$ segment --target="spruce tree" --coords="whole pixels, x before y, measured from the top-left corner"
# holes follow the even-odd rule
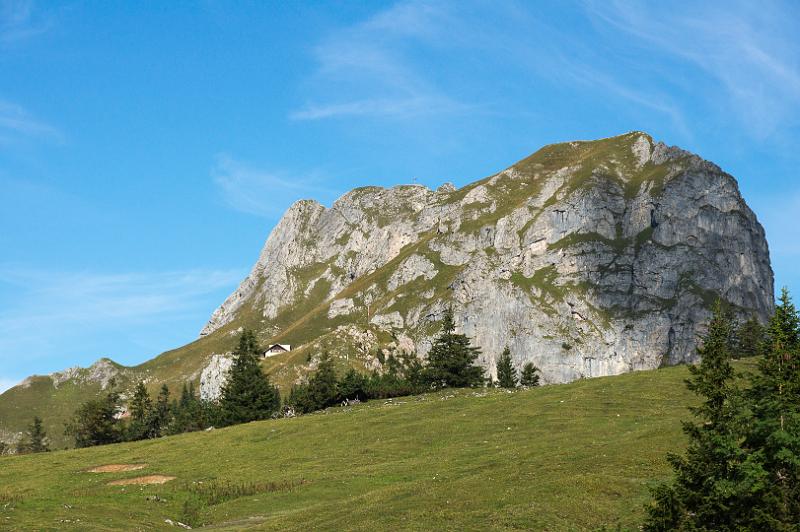
[[[523,367],[520,378],[520,386],[532,387],[539,386],[540,382],[540,377],[538,374],[539,369],[531,362],[526,362]]]
[[[123,433],[117,415],[119,408],[119,394],[114,388],[113,381],[110,390],[104,397],[87,401],[80,406],[66,428],[65,433],[74,438],[75,446],[79,448],[116,443],[122,440]]]
[[[765,347],[767,342],[765,329],[755,316],[752,316],[739,326],[736,335],[736,351],[733,358],[740,358],[760,356],[764,353]]]
[[[759,364],[759,374],[752,376],[753,384],[750,395],[754,421],[745,445],[760,457],[759,461],[766,473],[764,481],[768,488],[758,504],[764,521],[760,524],[775,530],[787,529],[786,523],[800,523],[800,318],[787,290],[784,288],[773,316],[767,328],[767,349]]]
[[[42,419],[35,416],[33,422],[29,429],[28,433],[30,441],[30,448],[31,452],[36,453],[45,452],[49,451],[49,446],[48,446],[46,433],[43,427]]]
[[[461,334],[456,334],[452,308],[448,308],[445,312],[442,323],[442,331],[435,340],[428,354],[428,364],[424,371],[424,380],[432,387],[473,387],[482,385],[484,381],[484,369],[474,364],[480,353],[480,349],[471,345],[468,336]]]
[[[503,388],[515,388],[517,385],[517,372],[513,365],[509,347],[506,346],[496,364],[496,368],[498,381],[498,385]]]
[[[286,400],[286,406],[293,408],[296,413],[307,413],[314,410],[314,406],[309,399],[308,392],[308,384],[294,384],[291,389],[289,395]]]
[[[46,433],[44,429],[42,420],[37,416],[35,416],[31,425],[29,425],[25,438],[17,447],[18,454],[49,452]]]
[[[734,323],[719,301],[697,353],[701,356],[701,365],[689,367],[691,376],[686,382],[688,388],[700,398],[700,405],[690,408],[696,422],[684,422],[683,429],[689,438],[689,443],[685,456],[670,454],[668,459],[675,473],[674,480],[655,489],[653,493],[655,501],[647,508],[648,517],[644,529],[650,531],[683,530],[710,530],[729,531],[746,529],[752,518],[753,495],[758,490],[758,482],[747,482],[748,477],[756,481],[758,467],[752,468],[740,444],[744,429],[741,397],[734,380],[734,371],[731,365],[730,341]]]
[[[351,368],[337,384],[337,394],[339,399],[344,400],[357,400],[362,401],[367,398],[366,390],[367,386],[367,378],[363,375],[357,372],[355,369]]]
[[[312,410],[319,410],[334,405],[339,402],[339,396],[337,386],[337,380],[332,359],[326,351],[321,358],[317,370],[311,377],[308,384],[307,395],[308,407]]]
[[[143,382],[141,380],[137,385],[130,403],[129,409],[130,413],[130,423],[128,427],[128,440],[138,440],[155,437],[153,423],[155,418],[152,400]]]
[[[220,412],[223,423],[228,425],[266,419],[272,416],[280,407],[280,398],[278,390],[270,382],[267,376],[262,372],[259,361],[261,353],[259,345],[254,333],[249,330],[244,330],[239,339],[239,343],[234,353],[234,361],[223,389],[220,404]]]
[[[210,422],[208,409],[204,407],[203,403],[197,396],[195,392],[193,382],[183,384],[179,400],[174,402],[172,407],[173,413],[172,420],[167,429],[167,434],[176,434],[201,430],[209,426]]]
[[[152,429],[152,437],[158,437],[165,434],[168,426],[172,419],[173,412],[170,402],[170,392],[167,384],[163,384],[157,397],[155,406],[153,410],[153,419],[151,423]]]

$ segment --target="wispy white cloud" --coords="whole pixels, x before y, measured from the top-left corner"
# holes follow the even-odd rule
[[[682,133],[689,131],[684,112],[667,91],[625,79],[596,44],[580,39],[542,18],[535,6],[520,3],[486,4],[479,2],[426,2],[412,0],[398,2],[361,23],[335,32],[314,48],[319,67],[309,85],[318,96],[289,116],[296,120],[313,120],[333,118],[430,118],[435,115],[515,115],[537,110],[525,107],[526,102],[506,98],[503,90],[507,84],[541,83],[601,93],[645,111],[665,115]],[[498,67],[509,74],[481,87],[483,79],[461,70],[465,67],[480,70]]]
[[[324,177],[317,172],[313,172],[300,176],[262,170],[223,154],[218,156],[216,164],[212,171],[213,180],[222,193],[224,199],[229,206],[236,210],[249,214],[271,218],[279,217],[293,201],[311,196],[323,202],[336,196],[336,191],[324,185]]]
[[[311,103],[301,110],[291,113],[290,117],[297,120],[312,120],[345,116],[410,117],[427,114],[434,111],[438,113],[451,113],[460,112],[471,107],[446,98],[440,98],[430,95],[426,96],[412,95],[407,98],[365,99],[343,103],[335,103],[316,105]]]
[[[82,345],[96,347],[98,339],[104,339],[103,343],[109,351],[98,353],[88,349],[79,358],[93,360],[102,355],[116,356],[113,337],[121,334],[134,339],[139,331],[147,337],[147,330],[180,321],[188,315],[195,315],[198,308],[208,304],[208,296],[233,289],[245,274],[245,270],[197,270],[151,273],[124,273],[120,274],[34,270],[5,265],[0,267],[0,355],[6,377],[39,365],[33,361],[51,360],[50,370],[77,363],[75,348]],[[152,356],[153,352],[143,352],[140,356]],[[65,354],[65,345],[72,350]]]
[[[12,289],[21,290],[23,295],[0,313],[0,338],[6,337],[18,329],[50,322],[81,324],[95,324],[103,321],[123,319],[129,320],[150,319],[166,313],[173,313],[188,309],[196,302],[196,298],[223,287],[231,286],[242,277],[242,270],[209,271],[199,270],[153,273],[137,273],[107,274],[83,272],[56,272],[5,267],[0,267],[0,284]]]
[[[517,46],[527,61],[522,61],[530,68],[534,69],[541,75],[546,73],[555,82],[574,87],[579,87],[597,94],[603,94],[615,101],[623,101],[637,108],[662,115],[670,121],[675,129],[685,137],[692,137],[685,114],[680,105],[667,92],[651,86],[634,83],[617,74],[600,60],[597,51],[588,48],[581,43],[571,42],[569,36],[557,34],[554,40],[563,49],[553,54],[558,60],[543,59],[541,47],[533,43],[520,42]],[[570,52],[566,54],[564,48]]]
[[[288,115],[295,120],[316,120],[338,118],[431,118],[443,115],[464,116],[479,113],[497,115],[535,111],[540,102],[525,102],[503,93],[507,86],[541,83],[582,91],[618,107],[634,121],[658,124],[665,116],[679,137],[689,141],[712,112],[720,124],[737,126],[749,139],[768,140],[800,124],[800,43],[795,37],[800,5],[776,0],[754,4],[749,2],[654,4],[620,0],[605,2],[590,0],[563,8],[576,22],[567,27],[550,18],[551,11],[527,3],[429,2],[411,0],[396,3],[360,23],[332,32],[313,48],[318,67],[304,87],[308,102]],[[464,67],[508,73],[489,84],[478,75],[471,77]]]
[[[35,3],[31,0],[0,0],[0,45],[7,46],[23,41],[47,31],[52,25],[52,18],[45,12],[36,8]]]
[[[58,140],[62,138],[61,132],[55,127],[34,117],[20,105],[16,104],[0,99],[0,142],[5,143],[9,143],[13,140],[22,137],[44,137]]]
[[[410,118],[425,115],[463,112],[476,107],[458,100],[437,86],[428,75],[418,68],[411,56],[415,46],[432,46],[439,40],[445,27],[455,21],[444,3],[401,2],[356,25],[337,31],[314,48],[319,67],[314,77],[312,86],[323,89],[318,97],[290,114],[290,118],[297,120],[315,120],[345,116]],[[326,95],[333,93],[348,95],[337,101]]]
[[[774,2],[745,3],[741,2],[683,4],[680,8],[669,4],[656,5],[617,0],[609,2],[586,2],[587,12],[599,25],[608,27],[611,31],[624,32],[632,38],[631,44],[697,68],[717,84],[719,91],[695,91],[695,96],[720,100],[714,103],[728,113],[737,116],[757,137],[764,138],[783,127],[795,125],[800,117],[800,47],[796,38],[796,25],[800,12],[796,3]]]

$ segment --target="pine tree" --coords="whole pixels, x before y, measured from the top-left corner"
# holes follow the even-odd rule
[[[736,350],[734,354],[734,358],[753,357],[763,355],[767,341],[765,328],[761,324],[753,315],[747,320],[741,324],[736,333]]]
[[[391,347],[388,357],[384,357],[382,364],[384,368],[384,381],[388,384],[393,384],[408,390],[414,388],[422,387],[421,378],[423,366],[420,360],[414,352],[408,352]]]
[[[45,452],[49,451],[49,447],[47,443],[47,437],[43,425],[42,419],[35,416],[33,422],[28,431],[28,435],[30,442],[29,448],[31,452],[36,453]]]
[[[153,423],[155,418],[152,400],[143,382],[141,380],[137,385],[129,406],[130,414],[130,423],[128,427],[128,440],[139,440],[158,436],[154,430]]]
[[[80,406],[66,428],[65,433],[74,438],[75,444],[77,448],[116,443],[122,440],[123,431],[121,430],[117,415],[119,408],[119,394],[114,388],[114,384],[112,381],[110,391],[102,398],[88,401]]]
[[[177,434],[202,430],[210,425],[210,416],[208,410],[200,399],[196,395],[193,382],[183,384],[179,401],[174,402],[172,407],[173,413],[173,418],[167,429],[167,434]]]
[[[498,381],[498,385],[503,388],[515,388],[517,385],[517,372],[513,365],[509,347],[506,346],[496,364],[496,368]]]
[[[312,410],[319,410],[339,403],[339,397],[337,387],[337,380],[332,359],[327,352],[322,355],[316,371],[309,380],[307,394],[309,403],[308,407]]]
[[[484,369],[474,364],[480,353],[480,349],[471,345],[468,336],[461,334],[456,334],[452,308],[448,308],[445,312],[442,323],[442,330],[440,334],[435,340],[428,354],[428,364],[424,371],[424,380],[432,387],[473,387],[482,385],[484,381]]]
[[[759,504],[763,515],[764,525],[776,530],[782,529],[788,523],[800,523],[800,318],[787,290],[784,288],[773,316],[767,328],[767,349],[759,364],[759,374],[752,377],[753,385],[750,391],[754,421],[745,444],[760,457],[760,462],[767,473],[766,481],[768,488]]]
[[[540,382],[540,377],[538,374],[539,370],[532,362],[527,362],[523,366],[520,378],[520,386],[532,387],[539,386]]]
[[[308,392],[308,384],[296,384],[293,385],[285,402],[287,407],[290,407],[294,409],[296,413],[307,413],[314,410],[314,406],[309,399]]]
[[[344,400],[356,400],[364,401],[367,397],[366,391],[367,383],[367,378],[363,375],[357,372],[355,369],[351,368],[337,384],[337,394],[339,399]]]
[[[730,340],[734,326],[732,319],[719,301],[697,353],[702,357],[700,365],[690,367],[691,378],[686,381],[688,388],[701,399],[699,406],[689,408],[697,422],[684,422],[683,429],[689,438],[689,444],[685,456],[669,455],[668,459],[676,473],[672,483],[660,485],[653,493],[655,500],[647,509],[648,517],[644,529],[650,531],[683,530],[711,530],[720,531],[747,530],[752,518],[753,496],[758,488],[758,468],[749,463],[745,452],[740,445],[745,425],[742,421],[742,405],[740,393],[735,384],[733,368],[731,364]]]
[[[153,418],[151,423],[152,437],[158,437],[165,434],[168,426],[172,419],[173,412],[170,402],[170,390],[166,384],[163,384],[157,397],[155,406],[153,410]]]
[[[239,339],[239,343],[234,353],[234,361],[223,389],[220,404],[220,413],[224,424],[234,424],[267,419],[280,409],[280,397],[277,388],[271,385],[269,379],[262,371],[259,362],[261,351],[254,333],[249,330],[244,330]]]
[[[47,452],[49,449],[46,433],[44,429],[42,419],[36,416],[26,432],[25,438],[17,447],[17,454],[36,453]]]

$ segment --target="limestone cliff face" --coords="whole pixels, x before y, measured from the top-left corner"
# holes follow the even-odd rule
[[[719,295],[741,314],[767,318],[773,306],[773,278],[763,229],[740,195],[735,179],[713,164],[687,152],[655,142],[646,134],[637,132],[592,142],[573,142],[548,146],[496,175],[457,190],[447,185],[434,192],[423,186],[371,187],[352,190],[328,208],[308,199],[293,204],[270,235],[256,265],[237,290],[223,303],[200,333],[203,337],[244,324],[257,328],[264,341],[286,342],[310,351],[324,348],[348,353],[368,366],[376,364],[369,354],[376,345],[391,343],[425,356],[444,308],[452,303],[458,326],[483,349],[482,362],[492,371],[495,358],[507,344],[518,366],[529,360],[541,368],[544,382],[565,382],[579,378],[614,374],[695,360],[695,337],[708,317],[710,305]]]

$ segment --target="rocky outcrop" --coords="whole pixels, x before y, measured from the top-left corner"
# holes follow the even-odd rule
[[[233,363],[231,356],[225,355],[213,354],[207,366],[202,370],[200,378],[200,398],[207,401],[216,401],[222,396],[222,389],[227,379],[228,374]]]
[[[60,372],[55,372],[49,375],[53,385],[56,389],[66,382],[71,382],[79,384],[99,384],[101,389],[105,390],[113,380],[121,374],[120,367],[112,361],[103,357],[87,368],[83,368],[76,366]],[[28,379],[20,385],[26,387],[30,387],[30,381]]]
[[[715,165],[687,152],[655,142],[647,135],[636,131],[616,138],[551,145],[500,173],[458,190],[447,184],[434,192],[422,186],[368,187],[351,191],[328,208],[309,200],[294,204],[271,234],[251,274],[214,314],[201,334],[207,335],[249,319],[268,339],[332,350],[339,348],[334,331],[343,323],[374,332],[376,343],[389,343],[401,333],[424,357],[445,305],[453,304],[458,326],[483,348],[482,361],[491,372],[495,358],[507,344],[518,367],[530,360],[542,369],[544,382],[561,382],[695,360],[695,339],[716,297],[724,298],[741,316],[753,314],[765,320],[773,306],[773,282],[764,230],[740,195],[735,179]]]

